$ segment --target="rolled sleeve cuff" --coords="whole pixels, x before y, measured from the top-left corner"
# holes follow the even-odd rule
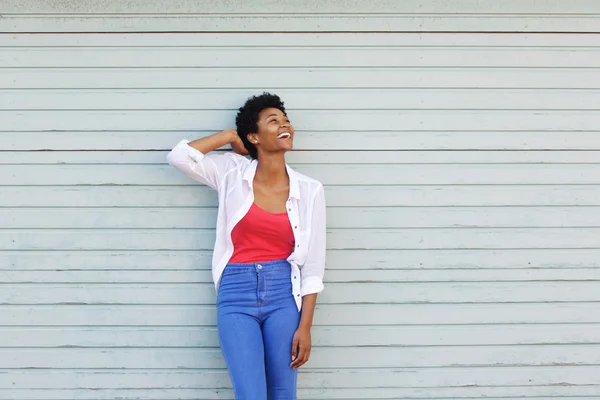
[[[187,147],[188,156],[194,161],[197,163],[201,161],[204,157],[204,154],[198,150],[190,146],[189,145],[187,139],[186,141],[182,141],[182,143],[180,143],[186,147]]]
[[[323,281],[320,277],[312,276],[314,277],[307,277],[302,280],[301,291],[301,296],[322,292],[324,288]]]
[[[167,160],[171,165],[175,164],[184,163],[190,160],[195,161],[193,162],[198,163],[204,158],[204,154],[189,145],[189,142],[186,138],[178,143],[168,155]]]

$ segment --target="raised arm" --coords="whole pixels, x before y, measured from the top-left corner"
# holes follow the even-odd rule
[[[228,144],[231,144],[233,149],[236,153],[240,154],[242,149],[245,151],[243,144],[236,131],[234,130],[225,130],[209,136],[189,142],[188,145],[193,148],[204,154],[206,154],[212,151]]]
[[[235,166],[232,157],[220,154],[207,154],[212,151],[228,144],[230,144],[235,152],[242,155],[248,154],[235,130],[225,130],[203,138],[189,142],[183,139],[167,156],[168,163],[186,175],[195,180],[207,185],[218,191],[221,179],[227,171]]]

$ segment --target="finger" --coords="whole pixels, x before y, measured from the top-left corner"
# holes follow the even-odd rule
[[[297,352],[297,355],[291,364],[292,368],[297,368],[302,358],[302,350],[301,345]]]
[[[310,357],[310,349],[306,350],[302,358],[302,361],[299,363],[298,368],[305,364],[309,359]]]
[[[294,362],[292,366],[293,369],[297,369],[304,363],[302,354],[301,356],[300,354],[297,359]]]
[[[292,362],[291,367],[294,369],[296,369],[301,365],[302,359],[300,355]]]
[[[292,361],[295,361],[297,358],[298,353],[299,341],[296,339],[294,339],[292,345]]]
[[[293,363],[293,366],[291,366],[295,369],[299,367],[303,364],[304,364],[306,356],[306,349],[305,347],[301,345],[299,350],[299,354],[297,358]]]

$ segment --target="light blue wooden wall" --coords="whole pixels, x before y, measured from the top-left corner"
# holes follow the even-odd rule
[[[195,138],[232,126],[235,110],[247,97],[267,89],[283,96],[297,130],[296,151],[288,155],[290,164],[325,183],[328,203],[328,270],[316,317],[313,357],[299,378],[302,399],[584,399],[600,398],[600,43],[598,34],[600,7],[595,1],[488,1],[264,2],[259,15],[240,2],[156,2],[0,2],[0,95],[0,399],[232,399],[215,332],[214,292],[209,272],[216,202],[213,192],[183,177],[165,164],[165,153],[183,137]],[[302,33],[247,33],[241,31],[306,31]],[[177,30],[189,33],[127,33]]]

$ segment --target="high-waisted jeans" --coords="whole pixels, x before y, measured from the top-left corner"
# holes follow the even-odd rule
[[[217,305],[219,341],[230,375],[236,399],[241,400],[296,400],[297,371],[289,367],[292,360],[292,340],[300,320],[300,315],[292,294],[291,267],[286,260],[261,263],[243,264],[228,264],[223,273],[218,290]]]

